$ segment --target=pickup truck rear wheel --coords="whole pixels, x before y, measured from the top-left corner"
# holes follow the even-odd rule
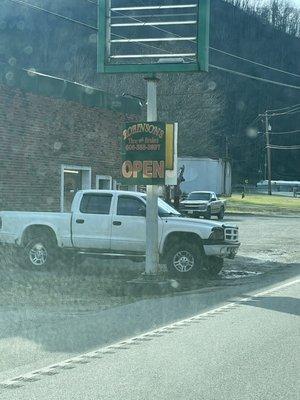
[[[194,276],[198,274],[204,267],[204,256],[202,248],[197,244],[190,243],[185,240],[181,242],[172,242],[169,247],[166,254],[166,263],[168,269],[171,274],[180,278],[186,278]]]
[[[57,245],[54,239],[50,235],[42,234],[38,237],[31,238],[22,250],[21,259],[21,266],[27,269],[39,271],[45,271],[49,269],[54,264],[57,259],[57,255],[58,249]]]

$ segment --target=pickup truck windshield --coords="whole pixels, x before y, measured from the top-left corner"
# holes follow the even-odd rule
[[[159,199],[158,202],[159,214],[160,216],[164,216],[168,215],[169,216],[181,216],[181,215],[176,209],[169,205],[161,199]]]
[[[181,214],[174,208],[168,204],[160,198],[158,200],[158,204],[159,216],[181,216]],[[146,200],[146,195],[142,197]]]
[[[190,193],[187,199],[190,200],[198,200],[209,201],[211,196],[210,193]]]

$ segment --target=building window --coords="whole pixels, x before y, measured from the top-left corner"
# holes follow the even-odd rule
[[[96,175],[96,189],[101,190],[111,190],[112,188],[112,178],[111,176],[103,175]]]
[[[137,191],[137,185],[125,185],[117,181],[115,184],[116,190],[125,191]]]

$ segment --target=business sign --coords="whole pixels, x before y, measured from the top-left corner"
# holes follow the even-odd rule
[[[105,73],[138,73],[187,72],[208,71],[209,41],[210,0],[195,0],[191,1],[183,0],[172,1],[160,0],[145,0],[141,1],[133,0],[98,0],[98,72]]]
[[[174,124],[159,122],[139,122],[137,123],[127,123],[122,133],[122,179],[124,184],[133,185],[165,185],[166,171],[174,169]]]

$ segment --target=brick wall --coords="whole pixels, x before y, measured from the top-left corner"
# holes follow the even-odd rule
[[[60,211],[61,171],[61,164],[84,166],[92,168],[92,188],[95,188],[95,174],[110,175],[114,178],[118,178],[120,174],[120,151],[118,139],[125,116],[120,112],[86,106],[76,102],[38,95],[5,85],[0,85],[0,210]]]

